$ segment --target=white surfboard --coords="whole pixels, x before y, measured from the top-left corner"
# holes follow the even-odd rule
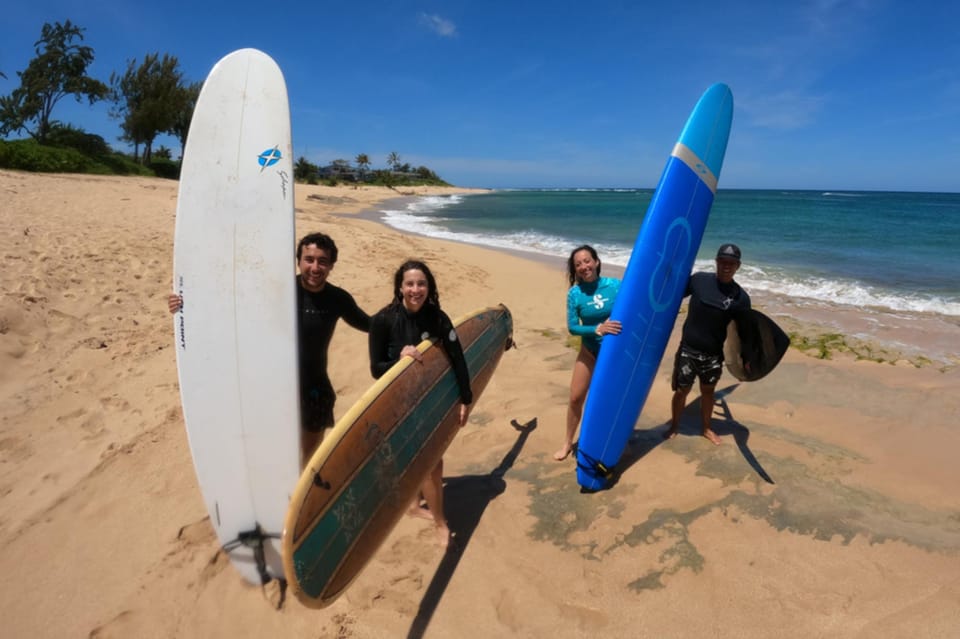
[[[260,584],[268,577],[283,577],[279,540],[290,495],[299,477],[299,415],[298,350],[294,257],[294,201],[290,118],[286,86],[280,69],[268,55],[253,49],[241,49],[226,56],[213,67],[204,84],[195,109],[184,152],[175,225],[174,288],[183,298],[183,308],[174,318],[178,369],[184,418],[199,485],[220,543],[230,549],[230,560],[249,582]],[[257,530],[270,537],[264,544],[264,561],[258,566],[254,544],[239,543],[247,536],[257,538]]]

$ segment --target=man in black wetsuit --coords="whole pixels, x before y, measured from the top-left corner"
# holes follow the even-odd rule
[[[369,333],[370,318],[358,305],[348,292],[328,282],[327,277],[337,261],[338,251],[333,239],[323,233],[314,233],[301,238],[297,248],[298,277],[297,298],[299,325],[299,357],[301,404],[301,468],[305,466],[322,440],[325,429],[334,425],[334,407],[336,396],[327,372],[328,348],[338,319],[343,318],[351,327]]]
[[[337,260],[338,250],[332,238],[320,232],[304,236],[298,244],[296,256],[299,272],[297,279],[297,299],[299,334],[299,367],[301,414],[301,469],[305,466],[322,440],[325,429],[334,425],[334,407],[336,396],[327,372],[327,352],[338,319],[343,318],[352,327],[369,333],[370,318],[356,303],[354,298],[346,291],[326,281]],[[168,299],[170,313],[176,313],[183,305],[179,295],[171,294]]]
[[[672,382],[673,395],[671,425],[664,437],[673,439],[678,433],[680,416],[695,379],[700,382],[702,435],[718,446],[721,441],[711,427],[715,387],[721,376],[723,367],[723,348],[729,322],[751,308],[750,296],[732,279],[740,266],[741,251],[735,244],[724,244],[719,248],[716,258],[716,274],[701,272],[690,276],[685,295],[690,295],[687,318],[683,324],[681,342],[675,360]]]

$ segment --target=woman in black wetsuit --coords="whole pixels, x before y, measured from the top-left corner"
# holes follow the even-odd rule
[[[450,318],[441,310],[436,282],[428,266],[421,261],[406,261],[394,274],[394,300],[371,318],[369,337],[369,349],[372,375],[378,379],[402,357],[408,356],[420,362],[422,356],[415,346],[425,339],[438,337],[450,359],[460,389],[459,426],[466,424],[473,398],[468,371],[462,348]],[[421,492],[429,510],[421,509],[419,501],[411,507],[410,514],[432,519],[436,527],[439,543],[444,547],[449,543],[450,533],[443,510],[442,459],[421,486]]]

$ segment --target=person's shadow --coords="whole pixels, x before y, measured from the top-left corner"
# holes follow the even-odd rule
[[[440,564],[425,593],[407,636],[409,638],[419,638],[423,636],[465,550],[488,504],[506,490],[506,484],[503,477],[517,459],[530,434],[538,426],[536,417],[523,425],[512,419],[511,424],[519,433],[517,440],[495,469],[485,475],[470,475],[446,479],[444,490],[444,508],[450,529],[455,532]]]
[[[712,430],[720,436],[732,435],[737,446],[746,461],[763,480],[771,484],[775,483],[756,458],[748,446],[750,430],[734,419],[725,398],[740,385],[734,384],[718,390],[714,394],[715,407],[719,407],[722,414],[722,420],[714,418],[711,423]],[[668,421],[663,427],[657,427],[645,430],[635,430],[631,436],[623,454],[614,469],[606,489],[614,486],[625,471],[659,445],[665,442],[665,434],[670,425]],[[678,435],[701,436],[700,405],[703,397],[699,397],[686,406],[681,415]]]

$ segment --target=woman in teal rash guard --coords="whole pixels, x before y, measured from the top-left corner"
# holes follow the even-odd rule
[[[571,285],[567,297],[567,318],[569,333],[581,337],[581,346],[575,362],[571,382],[566,424],[565,438],[562,446],[554,455],[554,460],[563,461],[573,449],[573,439],[579,424],[603,335],[620,333],[621,327],[620,322],[608,319],[619,289],[620,279],[600,276],[601,263],[594,248],[586,244],[573,250],[568,259],[568,277]]]

